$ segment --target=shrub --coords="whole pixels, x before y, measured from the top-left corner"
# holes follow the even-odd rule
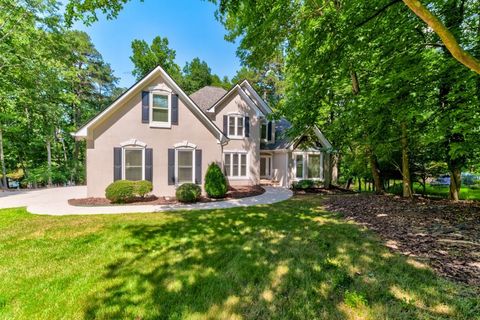
[[[143,198],[149,193],[153,190],[153,186],[151,182],[146,180],[142,180],[140,181],[135,181],[135,194]]]
[[[132,199],[135,195],[135,182],[126,180],[117,180],[109,185],[106,189],[105,194],[106,198],[113,203],[124,203]]]
[[[228,186],[227,181],[220,167],[216,163],[212,162],[209,166],[206,173],[205,178],[205,190],[208,196],[212,198],[224,198],[228,190]]]
[[[304,179],[306,180],[301,180],[297,182],[292,185],[293,189],[298,190],[305,190],[313,188],[316,186],[315,182],[312,180],[308,180]]]
[[[196,202],[200,198],[201,192],[201,187],[193,183],[184,183],[177,188],[176,192],[176,196],[177,200],[183,203],[192,203]]]

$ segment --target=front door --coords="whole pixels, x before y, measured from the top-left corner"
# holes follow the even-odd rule
[[[261,178],[271,178],[271,161],[272,157],[271,156],[263,155],[260,158],[260,174]]]

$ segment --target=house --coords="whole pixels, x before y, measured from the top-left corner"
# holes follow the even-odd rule
[[[209,164],[214,161],[222,167],[231,186],[267,183],[289,188],[293,181],[303,179],[316,179],[329,184],[331,175],[329,154],[324,151],[332,146],[317,127],[312,129],[314,141],[306,147],[301,146],[306,137],[289,138],[284,134],[290,125],[285,119],[274,121],[268,120],[272,110],[247,81],[237,84],[229,90],[208,86],[188,96],[161,67],[157,67],[123,94],[107,108],[73,134],[77,140],[86,140],[86,170],[88,197],[103,197],[106,187],[115,180],[150,180],[153,184],[153,193],[158,195],[173,196],[177,186],[183,183],[191,182],[203,185],[204,175]]]

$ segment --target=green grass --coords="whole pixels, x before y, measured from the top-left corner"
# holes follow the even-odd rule
[[[304,196],[273,205],[222,210],[120,215],[54,217],[30,215],[23,209],[0,210],[0,319],[7,319],[442,319],[480,319],[480,302],[473,289],[444,280],[416,261],[391,253],[369,232],[343,220],[339,216],[323,211],[320,197]]]
[[[449,194],[449,186],[432,186],[427,183],[426,190],[426,195],[442,198],[448,198]],[[476,189],[464,186],[462,186],[460,190],[460,200],[475,200],[480,201],[480,188]],[[394,187],[392,187],[387,191],[397,194],[401,194],[402,190],[402,184],[398,184]],[[419,183],[415,182],[413,186],[415,193],[419,194],[423,194],[423,186]]]

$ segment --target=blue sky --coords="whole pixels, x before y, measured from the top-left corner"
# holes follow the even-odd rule
[[[197,57],[207,62],[213,73],[231,78],[240,67],[240,62],[235,53],[237,45],[224,40],[225,31],[223,27],[214,17],[215,5],[207,1],[199,0],[146,0],[142,3],[138,0],[130,0],[115,20],[107,20],[101,15],[99,21],[85,27],[82,23],[76,23],[73,27],[87,32],[106,62],[110,63],[115,72],[116,76],[120,78],[119,85],[123,87],[129,87],[134,84],[135,80],[131,73],[133,66],[129,58],[131,54],[131,42],[135,39],[144,39],[150,44],[153,38],[158,35],[169,39],[169,47],[176,51],[176,62],[183,68],[185,62]]]

